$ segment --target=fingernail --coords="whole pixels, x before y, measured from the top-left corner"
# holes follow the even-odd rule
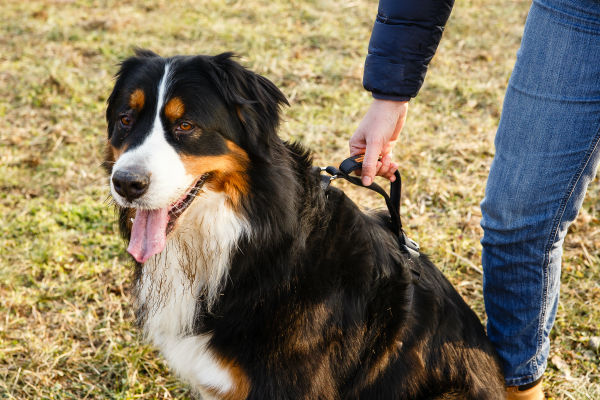
[[[362,177],[362,182],[364,186],[370,186],[372,182],[372,180],[369,176],[366,176]]]

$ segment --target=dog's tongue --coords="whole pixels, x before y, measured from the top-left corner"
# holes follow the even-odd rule
[[[132,226],[129,246],[127,250],[138,262],[144,263],[152,256],[159,253],[164,249],[166,241],[166,229],[169,219],[167,207],[156,210],[144,210],[138,209]]]

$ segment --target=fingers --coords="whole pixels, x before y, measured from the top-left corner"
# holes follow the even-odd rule
[[[381,160],[381,168],[377,171],[377,175],[384,177],[388,179],[392,182],[396,179],[394,174],[398,167],[396,163],[393,162],[391,154],[386,154]]]
[[[373,182],[374,177],[378,171],[378,159],[383,146],[379,143],[375,142],[367,145],[364,158],[362,167],[361,178],[363,185],[368,186]],[[380,163],[382,165],[384,164]]]
[[[364,154],[367,146],[365,137],[366,133],[359,127],[350,139],[349,144],[349,151],[351,156],[360,154]]]
[[[395,173],[398,169],[398,164],[394,162],[390,162],[390,167],[388,171],[384,173],[382,173],[382,165],[381,161],[377,161],[377,167],[378,171],[375,176],[381,176],[387,179],[391,182],[395,182],[396,178]],[[362,169],[357,169],[353,171],[353,174],[358,176],[362,176]]]
[[[391,164],[392,168],[391,173],[389,176],[386,177],[391,181],[389,182],[395,182],[396,178],[395,173],[398,169],[398,164],[397,164],[393,162]]]
[[[381,176],[388,179],[392,182],[396,179],[394,174],[398,167],[396,163],[392,161],[392,155],[386,145],[378,152],[376,149],[380,147],[375,143],[370,143],[365,147],[369,150],[365,151],[364,149],[351,147],[351,155],[361,154],[365,154],[363,162],[363,168],[354,171],[354,174],[362,177],[363,185],[368,186],[373,182],[374,176]],[[372,162],[375,162],[374,167],[373,166]],[[384,156],[380,158],[381,154]]]

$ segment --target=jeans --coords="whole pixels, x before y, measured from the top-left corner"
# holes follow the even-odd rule
[[[594,177],[599,160],[600,118],[600,0],[534,0],[528,16],[521,45],[506,94],[502,115],[495,140],[496,151],[489,175],[484,199],[481,204],[483,229],[482,252],[484,296],[488,322],[488,335],[496,347],[504,366],[506,385],[511,386],[527,384],[540,378],[546,368],[549,351],[549,334],[554,322],[559,294],[562,246],[568,228],[580,209],[588,185]]]

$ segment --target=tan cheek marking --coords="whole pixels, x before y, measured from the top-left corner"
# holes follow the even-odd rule
[[[130,96],[129,102],[129,106],[139,112],[144,106],[145,100],[145,95],[142,89],[136,89]]]
[[[106,172],[109,174],[112,172],[112,166],[114,165],[115,161],[113,147],[109,142],[106,143],[104,154],[105,153],[104,159],[103,166]]]
[[[239,206],[242,196],[248,195],[249,189],[247,170],[249,159],[247,153],[231,141],[227,141],[227,146],[230,152],[226,154],[217,156],[196,156],[182,155],[181,158],[187,173],[198,177],[206,173],[212,173],[211,179],[206,184],[212,191],[225,192],[235,209]]]
[[[219,358],[218,362],[223,369],[227,370],[233,382],[233,387],[226,393],[219,392],[219,391],[212,388],[206,388],[210,393],[217,398],[225,400],[242,400],[248,397],[251,387],[251,383],[249,377],[235,361],[223,358]]]
[[[175,97],[170,99],[165,106],[165,114],[168,119],[172,122],[182,117],[185,111],[185,107],[182,101],[179,97]]]
[[[104,159],[103,166],[107,173],[112,173],[112,168],[115,163],[121,155],[125,152],[127,148],[126,144],[119,148],[114,147],[110,142],[107,142],[105,148],[105,155]]]
[[[117,148],[111,145],[109,145],[111,149],[112,154],[113,162],[116,162],[127,149],[129,145],[125,144],[119,148]]]

